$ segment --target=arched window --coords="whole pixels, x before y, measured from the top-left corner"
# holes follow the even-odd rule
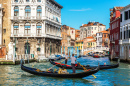
[[[26,6],[25,9],[25,16],[31,16],[31,10],[30,6]]]
[[[25,25],[25,35],[30,35],[31,33],[31,26],[29,22],[26,22]]]
[[[16,6],[14,8],[14,16],[19,16],[19,8],[20,7]]]
[[[14,0],[14,2],[18,2],[18,0]]]
[[[41,0],[37,0],[37,2],[41,2]]]
[[[14,35],[18,35],[19,31],[19,24],[18,23],[14,23],[13,27],[14,25],[13,29],[14,27],[14,32],[13,30],[14,34]]]
[[[29,0],[26,0],[26,2],[29,2]]]
[[[37,35],[40,35],[41,33],[42,24],[41,23],[37,23]]]
[[[37,16],[42,16],[42,10],[41,6],[38,6],[37,9]]]

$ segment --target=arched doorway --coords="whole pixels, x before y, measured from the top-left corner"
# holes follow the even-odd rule
[[[25,54],[30,54],[30,45],[27,41],[25,44]]]

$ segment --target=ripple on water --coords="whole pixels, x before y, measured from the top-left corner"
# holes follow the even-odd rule
[[[37,85],[46,86],[94,86],[121,86],[121,85],[125,86],[130,85],[130,65],[128,64],[121,63],[119,68],[113,69],[101,70],[98,72],[94,74],[97,78],[96,79],[91,75],[82,79],[75,79],[61,78],[45,77],[33,75],[25,72],[21,70],[20,65],[12,66],[0,66],[0,86],[3,85],[20,85],[28,86],[33,85],[33,86]],[[103,64],[106,62],[106,64],[112,64],[116,62],[113,62],[111,63],[108,58],[101,58],[97,59],[89,57],[84,57],[86,58],[80,58],[76,60],[81,63],[83,65],[88,65],[86,64],[93,65],[98,65],[98,63]],[[44,63],[34,63],[26,64],[26,66],[32,67],[34,64],[34,67],[43,70],[47,70],[45,69],[49,68],[53,66],[48,62]],[[81,72],[81,70],[76,70],[76,72]],[[71,64],[69,59],[68,64]],[[70,72],[72,72],[72,70],[67,70]],[[58,69],[58,67],[53,67],[56,68]],[[58,62],[60,62],[59,60]]]

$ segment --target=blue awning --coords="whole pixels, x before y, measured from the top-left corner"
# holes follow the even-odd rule
[[[18,28],[20,26],[14,26],[14,28]]]
[[[14,11],[19,11],[19,9],[14,9]]]
[[[37,26],[37,28],[42,28],[42,26]]]
[[[43,10],[40,9],[38,9],[36,10],[41,12]]]
[[[56,16],[56,20],[59,22],[58,18]]]
[[[25,28],[30,28],[32,26],[25,26]]]

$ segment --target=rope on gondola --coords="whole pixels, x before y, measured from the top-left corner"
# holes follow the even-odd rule
[[[81,67],[83,67],[84,70],[89,70],[86,68],[78,62],[76,61]],[[96,76],[92,74],[93,77],[96,78]]]

